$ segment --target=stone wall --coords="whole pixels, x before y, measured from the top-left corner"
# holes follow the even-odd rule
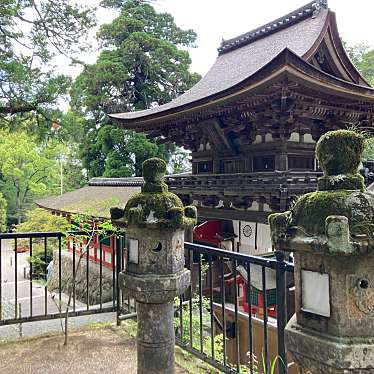
[[[88,305],[95,305],[100,303],[100,265],[89,260],[88,273],[89,277],[88,281],[89,293]],[[73,286],[73,255],[71,252],[63,251],[61,253],[61,284],[62,292],[68,295]],[[87,304],[87,258],[82,258],[79,268],[76,272],[75,288],[76,296],[76,300]],[[112,270],[102,266],[102,303],[112,301],[112,284],[113,274]],[[48,290],[51,292],[58,292],[59,286],[59,260],[58,251],[55,251],[53,258],[53,269],[51,277],[48,282]],[[75,259],[76,268],[79,260],[79,254],[76,254]]]

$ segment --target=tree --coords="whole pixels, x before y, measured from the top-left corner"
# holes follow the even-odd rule
[[[101,2],[101,6],[114,8],[119,11],[119,16],[111,23],[102,26],[97,35],[103,49],[95,64],[86,66],[84,70],[77,78],[72,87],[71,94],[71,108],[86,120],[80,121],[86,135],[82,151],[83,164],[88,170],[90,175],[121,176],[132,174],[138,175],[140,171],[139,163],[146,156],[160,156],[168,160],[172,147],[158,146],[156,143],[134,133],[108,127],[108,113],[145,109],[155,105],[164,104],[184,92],[197,82],[200,77],[196,74],[192,74],[188,71],[191,62],[188,52],[178,47],[192,46],[197,36],[192,30],[182,30],[175,24],[172,15],[165,13],[157,13],[152,6],[145,1],[125,0],[107,0]],[[117,149],[109,148],[112,139],[122,139],[115,144]]]
[[[374,49],[370,49],[369,45],[361,44],[357,44],[353,46],[345,46],[348,54],[351,60],[362,75],[373,87],[374,85]],[[371,134],[368,134],[368,139],[366,145],[363,155],[364,160],[374,160],[374,140],[372,132]]]
[[[374,86],[374,49],[370,49],[370,47],[364,44],[357,44],[351,47],[346,47],[349,56],[356,67],[367,81]]]
[[[141,176],[142,170],[142,163],[147,159],[153,157],[159,157],[168,160],[173,146],[158,145],[150,141],[142,134],[138,134],[131,131],[125,131],[113,125],[105,125],[92,135],[96,136],[83,154],[83,163],[90,172],[90,176],[116,177]]]
[[[4,232],[6,230],[7,216],[7,202],[2,193],[0,193],[0,232]]]
[[[9,203],[9,208],[13,208],[16,220],[18,224],[21,222],[25,206],[30,203],[35,196],[39,196],[51,190],[57,185],[58,177],[58,169],[56,166],[56,161],[46,156],[46,151],[42,146],[36,144],[35,139],[24,132],[13,133],[3,130],[0,133],[0,168],[3,191]],[[10,203],[15,202],[15,207]]]
[[[55,74],[52,64],[55,55],[65,56],[77,63],[76,54],[87,47],[82,41],[90,27],[94,25],[93,11],[77,4],[72,0],[1,0],[0,5],[0,122],[4,126],[4,122],[13,121],[15,116],[18,120],[35,116],[48,117],[48,111],[56,105],[59,98],[67,93],[70,83],[70,78],[61,74]]]

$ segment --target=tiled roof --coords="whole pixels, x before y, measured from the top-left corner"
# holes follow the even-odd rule
[[[90,185],[74,191],[65,193],[59,196],[53,196],[38,200],[36,203],[39,207],[53,211],[63,213],[75,213],[86,214],[93,217],[110,218],[110,207],[124,207],[129,199],[135,194],[140,192],[140,186],[102,185]]]
[[[126,187],[127,186],[141,186],[145,183],[143,177],[137,177],[115,178],[108,178],[96,177],[90,179],[88,185],[91,186],[114,186],[118,187],[122,186]]]
[[[328,9],[327,0],[316,0],[318,1],[313,1],[302,7],[284,16],[239,36],[229,40],[224,40],[218,50],[219,54],[222,54],[237,48],[241,48],[241,47],[266,36],[279,31],[303,20],[310,17],[316,17],[318,13],[321,9]]]
[[[109,115],[114,119],[123,120],[136,120],[155,115],[161,115],[165,112],[176,110],[181,107],[194,103],[225,91],[245,80],[261,69],[287,48],[301,58],[311,50],[320,36],[327,21],[329,11],[323,7],[314,15],[308,12],[311,16],[298,18],[298,22],[292,22],[286,23],[284,27],[278,27],[277,29],[262,35],[261,38],[254,39],[247,43],[240,44],[235,48],[228,49],[225,53],[221,53],[214,64],[205,76],[192,88],[177,98],[166,104],[142,111],[113,114]],[[306,10],[313,7],[306,6]],[[320,4],[319,0],[316,3]]]

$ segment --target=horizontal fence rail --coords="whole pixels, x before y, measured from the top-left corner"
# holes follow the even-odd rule
[[[117,299],[119,293],[118,274],[122,267],[116,265],[122,262],[124,238],[118,234],[115,238],[111,232],[106,235],[89,234],[83,231],[76,231],[66,234],[54,232],[0,233],[0,325],[7,325],[61,318],[67,312],[69,316],[80,316],[99,313],[114,312],[120,314]]]
[[[284,343],[284,331],[287,320],[293,312],[292,307],[288,301],[292,299],[293,264],[285,261],[283,254],[278,252],[262,257],[248,255],[191,243],[185,243],[185,265],[191,272],[191,286],[176,299],[174,320],[177,345],[224,373],[270,373],[269,369],[276,359],[277,374],[287,374],[287,360]],[[87,233],[76,232],[65,235],[59,232],[34,232],[30,233],[0,233],[0,325],[13,325],[21,331],[21,323],[57,319],[66,313],[66,306],[71,298],[68,313],[70,317],[109,312],[116,312],[118,325],[122,320],[136,317],[136,303],[122,293],[118,275],[126,267],[126,236],[109,234],[93,237],[88,244]]]
[[[293,283],[293,264],[285,261],[283,253],[271,253],[272,257],[258,257],[185,242],[186,265],[191,271],[192,282],[189,291],[180,296],[175,308],[176,312],[175,320],[176,342],[184,349],[225,373],[269,373],[274,362],[278,374],[287,374],[287,360],[284,343],[284,331],[287,320],[287,296]]]

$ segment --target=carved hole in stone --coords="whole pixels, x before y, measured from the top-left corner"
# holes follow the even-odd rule
[[[162,250],[162,246],[161,242],[159,242],[156,247],[151,250],[154,252],[160,252]]]
[[[364,279],[359,282],[359,287],[363,289],[367,289],[369,286],[369,282],[366,280]]]

